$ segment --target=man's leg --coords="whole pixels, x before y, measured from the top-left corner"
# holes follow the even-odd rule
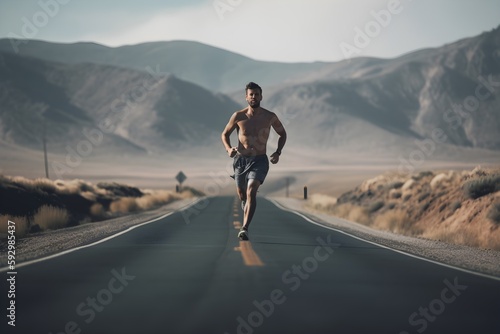
[[[237,186],[237,194],[240,199],[242,202],[246,202],[247,198],[247,189],[239,186]]]
[[[250,224],[256,209],[256,197],[258,189],[261,184],[260,180],[254,179],[249,179],[246,193],[246,197],[247,201],[244,211],[243,228],[248,230]]]

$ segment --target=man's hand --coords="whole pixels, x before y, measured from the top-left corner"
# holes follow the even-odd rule
[[[280,154],[278,152],[274,152],[270,157],[270,161],[272,164],[276,164],[279,160]]]
[[[236,147],[232,147],[229,151],[228,149],[228,154],[230,158],[233,158],[237,153],[238,152]]]

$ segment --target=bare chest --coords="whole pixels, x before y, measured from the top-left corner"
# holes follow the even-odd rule
[[[259,116],[255,116],[238,122],[238,125],[242,134],[246,136],[256,136],[261,135],[265,132],[269,132],[271,126],[270,121],[267,117]]]

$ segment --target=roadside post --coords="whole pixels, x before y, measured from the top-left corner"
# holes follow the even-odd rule
[[[179,171],[175,178],[179,183],[180,184],[176,186],[176,190],[179,194],[182,190],[182,184],[187,178],[187,176],[181,171]]]

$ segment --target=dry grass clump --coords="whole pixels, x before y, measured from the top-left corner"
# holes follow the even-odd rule
[[[337,216],[351,221],[355,221],[362,224],[369,225],[371,222],[369,218],[369,214],[367,209],[359,206],[348,203],[342,204],[337,203],[337,198],[322,194],[314,194],[309,197],[306,206],[312,209],[327,212]]]
[[[112,202],[109,207],[111,213],[126,213],[135,212],[139,210],[139,207],[137,203],[135,198],[131,197],[124,197],[126,198],[121,198]]]
[[[33,223],[39,226],[41,230],[51,230],[61,228],[67,226],[70,216],[67,210],[51,206],[45,205],[40,207],[33,217]]]
[[[472,179],[464,183],[463,188],[468,198],[475,199],[489,194],[500,190],[500,174],[495,174],[491,175],[487,175]]]
[[[9,220],[15,223],[14,225],[15,227],[15,233],[14,235],[18,238],[24,237],[28,232],[29,230],[29,221],[27,217],[19,216],[4,215],[0,215],[0,234],[7,234],[9,230],[8,227],[9,223],[8,225]]]
[[[330,211],[331,211],[337,202],[337,198],[326,195],[320,194],[313,194],[313,195],[309,197],[307,204],[310,207],[317,210]]]
[[[32,181],[34,188],[42,189],[40,190],[47,192],[52,192],[50,193],[56,192],[57,188],[53,181],[50,180],[45,178],[38,178]]]
[[[146,210],[166,204],[171,202],[181,197],[179,195],[171,192],[162,190],[153,191],[144,195],[136,200],[138,205],[142,210]]]
[[[355,221],[362,224],[366,225],[370,225],[372,222],[372,220],[366,209],[366,208],[361,207],[357,206],[353,206],[349,211],[349,213],[347,217],[346,217],[348,220]]]
[[[92,217],[97,218],[101,218],[105,217],[105,214],[106,212],[102,204],[98,203],[94,203],[91,207],[90,209],[90,213]]]
[[[187,195],[178,194],[168,191],[160,190],[156,190],[145,194],[141,197],[126,197],[113,201],[110,205],[110,211],[113,213],[127,213],[134,212],[142,210],[149,210],[182,198]]]
[[[408,235],[418,235],[421,231],[415,227],[407,213],[403,210],[389,210],[391,211],[386,211],[375,218],[373,225],[374,227],[379,229],[401,234]]]
[[[348,204],[341,204],[333,208],[333,213],[338,216],[342,218],[362,224],[366,225],[370,225],[372,221],[371,222],[370,216],[366,208],[361,207],[356,205]]]
[[[458,244],[489,249],[500,250],[500,228],[492,228],[490,222],[483,220],[472,224],[461,224],[458,220],[449,224],[439,224],[430,226],[422,232],[422,237],[431,239],[444,241],[449,243]]]
[[[63,180],[58,180],[57,179],[56,184],[58,187],[58,191],[59,193],[70,194],[80,194],[84,192],[91,192],[96,193],[96,187],[89,183],[79,179],[76,179],[72,180],[67,180],[69,181]]]
[[[498,225],[500,225],[500,202],[496,202],[491,205],[491,207],[488,212],[487,217],[494,223]]]
[[[367,208],[368,212],[369,213],[371,214],[377,211],[383,207],[384,207],[384,201],[380,200],[378,201],[376,201],[369,205],[368,210]]]

